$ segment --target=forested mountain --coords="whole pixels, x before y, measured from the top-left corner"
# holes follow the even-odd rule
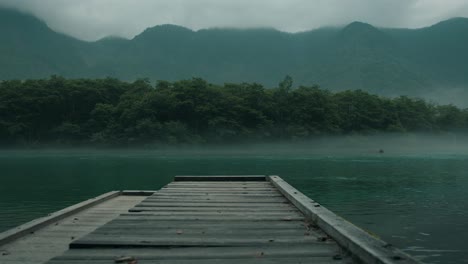
[[[68,75],[82,69],[86,68],[81,51],[87,43],[75,39],[53,31],[44,23],[31,16],[12,11],[0,9],[0,79],[11,79],[18,78],[20,79],[42,77],[57,73],[63,73]]]
[[[195,31],[172,25],[165,25],[149,28],[133,39],[107,38],[94,42],[85,42],[54,32],[43,22],[29,15],[10,10],[0,9],[0,79],[20,79],[46,77],[55,74],[67,77],[84,77],[88,78],[113,77],[129,80],[145,77],[155,80],[176,80],[200,77],[215,83],[236,82],[257,82],[273,88],[286,75],[292,76],[296,83],[305,85],[318,84],[327,89],[336,90],[359,89],[386,95],[404,95],[449,94],[454,91],[458,93],[468,90],[468,24],[467,18],[454,18],[423,29],[381,29],[365,23],[355,22],[341,28],[325,28],[294,34],[281,32],[273,29],[210,29]]]

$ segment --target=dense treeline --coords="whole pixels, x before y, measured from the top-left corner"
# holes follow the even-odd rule
[[[468,131],[468,109],[463,110],[451,105],[438,105],[402,96],[394,99],[381,97],[358,90],[333,93],[315,86],[292,89],[292,79],[288,77],[275,88],[269,90],[258,84],[226,84],[222,86],[214,85],[197,78],[175,82],[160,81],[154,86],[144,79],[130,83],[112,79],[68,79],[54,76],[47,80],[3,81],[0,85],[0,140],[3,145],[79,144],[94,145],[122,145],[236,142],[253,140],[302,139],[323,135],[387,132],[423,132]]]

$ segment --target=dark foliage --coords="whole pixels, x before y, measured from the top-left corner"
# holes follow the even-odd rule
[[[292,79],[288,76],[277,88],[266,89],[261,85],[253,83],[214,85],[198,78],[174,82],[159,81],[154,87],[146,78],[130,83],[112,79],[68,79],[54,76],[49,79],[20,81],[3,81],[0,85],[0,140],[3,145],[40,145],[53,143],[64,145],[124,145],[167,144],[222,143],[277,140],[305,139],[323,135],[388,132],[425,132],[468,131],[468,110],[463,110],[451,105],[435,105],[419,99],[400,97],[392,99],[378,96],[359,90],[333,93],[315,86],[291,89]]]

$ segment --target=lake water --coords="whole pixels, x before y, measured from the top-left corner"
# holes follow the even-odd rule
[[[383,154],[365,153],[357,155],[319,155],[305,152],[237,151],[228,152],[216,151],[201,152],[197,151],[95,151],[0,151],[0,232],[30,220],[108,191],[126,189],[157,189],[170,182],[174,175],[192,174],[254,174],[279,175],[304,193],[355,224],[429,263],[468,263],[468,155],[456,155],[446,154],[428,155],[387,153]]]

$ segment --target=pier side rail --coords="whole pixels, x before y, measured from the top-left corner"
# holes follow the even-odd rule
[[[389,244],[373,236],[332,212],[300,192],[278,176],[269,176],[268,180],[293,204],[309,219],[339,244],[346,249],[353,255],[365,263],[386,264],[409,264],[422,263]]]
[[[58,211],[54,212],[43,217],[38,218],[26,223],[0,233],[0,246],[5,245],[15,240],[49,225],[53,223],[75,214],[116,197],[122,195],[134,195],[147,196],[152,195],[155,191],[124,190],[126,191],[111,191],[98,196],[79,203],[73,205]]]

